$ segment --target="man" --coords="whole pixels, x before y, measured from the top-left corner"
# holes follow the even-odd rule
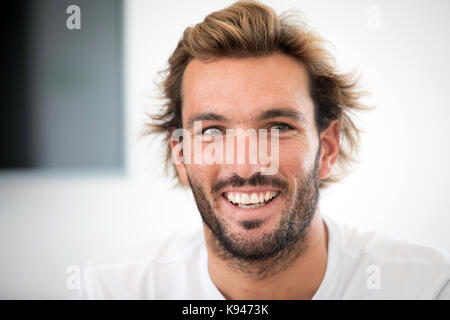
[[[384,238],[374,233],[363,233],[354,228],[339,225],[329,217],[321,215],[318,205],[319,191],[340,178],[352,163],[358,146],[358,129],[350,117],[351,112],[368,109],[358,101],[361,95],[354,77],[336,72],[330,53],[324,48],[322,39],[304,25],[297,23],[289,16],[278,16],[268,7],[252,1],[236,3],[228,8],[208,15],[203,22],[186,29],[169,61],[169,66],[162,87],[166,101],[160,114],[154,115],[146,133],[163,133],[167,139],[167,162],[174,165],[176,176],[180,183],[191,188],[203,221],[203,232],[174,238],[158,246],[127,253],[117,258],[103,257],[89,262],[84,271],[84,293],[86,298],[205,299],[450,299],[450,259],[448,253],[409,242]]]

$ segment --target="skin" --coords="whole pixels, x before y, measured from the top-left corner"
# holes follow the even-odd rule
[[[220,115],[224,119],[202,121],[202,128],[215,127],[230,129],[264,129],[279,128],[279,165],[276,177],[287,183],[289,192],[284,191],[265,209],[256,214],[262,221],[258,227],[249,230],[243,227],[243,220],[252,218],[241,209],[230,206],[220,193],[210,194],[211,187],[220,180],[227,179],[234,175],[246,179],[263,170],[264,165],[260,163],[252,164],[247,161],[243,164],[185,164],[180,160],[176,167],[180,180],[187,185],[194,180],[205,192],[205,197],[212,205],[215,213],[226,225],[232,236],[244,240],[250,244],[258,244],[264,234],[272,233],[280,224],[283,209],[292,204],[293,193],[298,187],[301,176],[305,176],[313,170],[317,154],[318,176],[322,180],[328,177],[337,159],[339,148],[339,125],[337,121],[331,121],[328,127],[319,134],[315,124],[313,102],[309,94],[307,70],[303,64],[290,56],[280,53],[276,53],[269,56],[250,58],[222,58],[207,62],[194,59],[188,65],[183,76],[183,127],[195,135],[192,126],[188,125],[189,120],[206,112]],[[204,223],[205,238],[208,252],[208,268],[212,281],[227,299],[311,299],[323,280],[327,263],[327,231],[317,205],[300,253],[280,268],[268,274],[257,273],[265,261],[245,261],[218,253],[216,239],[210,228]],[[264,112],[275,108],[289,109],[301,114],[302,118],[279,116],[262,120],[257,117]],[[238,189],[228,186],[224,189],[235,191],[270,190],[271,186],[244,186]],[[182,150],[173,155],[182,159]],[[172,145],[173,150],[180,150],[175,148],[178,142],[174,141]]]

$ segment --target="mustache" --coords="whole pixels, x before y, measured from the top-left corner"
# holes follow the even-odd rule
[[[283,190],[288,188],[288,184],[283,180],[279,178],[271,176],[266,175],[262,175],[262,174],[258,172],[247,178],[243,178],[236,174],[234,174],[229,178],[220,180],[213,185],[211,189],[211,193],[217,192],[227,187],[241,187],[246,185],[251,186],[269,186],[274,188],[278,188]]]

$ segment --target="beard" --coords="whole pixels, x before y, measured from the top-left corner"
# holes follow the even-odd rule
[[[320,145],[315,158],[313,167],[309,172],[295,176],[294,186],[290,188],[287,182],[277,177],[264,175],[257,173],[246,179],[234,175],[230,178],[216,182],[210,189],[209,193],[205,193],[205,188],[195,179],[195,175],[188,174],[189,182],[199,211],[203,221],[211,232],[210,242],[213,252],[223,260],[228,262],[231,266],[257,278],[262,278],[288,267],[306,248],[309,227],[317,207],[319,196],[319,165]],[[247,237],[241,233],[237,234],[230,227],[220,214],[214,211],[214,204],[221,196],[216,192],[228,186],[234,187],[249,186],[266,186],[278,188],[283,194],[288,195],[285,206],[281,211],[281,216],[278,226],[270,232],[263,233],[255,239]],[[241,227],[246,230],[257,229],[264,221],[254,219],[240,222]]]

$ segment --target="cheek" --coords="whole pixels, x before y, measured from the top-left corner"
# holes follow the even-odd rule
[[[213,181],[217,171],[216,165],[196,164],[189,164],[187,165],[186,166],[186,170],[188,175],[192,182],[193,178],[194,179],[196,183],[197,183],[204,187],[205,186],[211,185],[212,180]]]
[[[279,150],[279,167],[282,174],[288,178],[292,177],[296,177],[303,174],[305,172],[307,172],[313,167],[315,158],[315,153],[310,146],[302,142],[298,141],[280,141]]]

